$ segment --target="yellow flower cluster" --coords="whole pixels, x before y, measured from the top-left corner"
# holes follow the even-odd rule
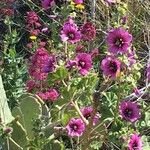
[[[76,4],[72,1],[74,0],[71,0],[71,6],[72,8],[76,8],[80,10],[83,10],[85,8],[83,4]]]
[[[31,41],[32,40],[36,40],[38,38],[35,36],[30,36]]]

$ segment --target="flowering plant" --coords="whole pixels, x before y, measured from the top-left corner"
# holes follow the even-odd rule
[[[110,0],[97,1],[73,0],[32,0],[28,1],[22,0],[1,0],[0,5],[1,18],[0,23],[0,41],[1,45],[0,60],[0,71],[3,81],[0,80],[0,91],[2,95],[0,98],[0,148],[11,150],[23,149],[34,150],[52,150],[56,149],[63,150],[113,150],[117,149],[126,150],[146,150],[150,149],[149,141],[150,111],[149,107],[150,91],[150,55],[148,21],[148,0],[142,2],[134,0],[130,1]]]

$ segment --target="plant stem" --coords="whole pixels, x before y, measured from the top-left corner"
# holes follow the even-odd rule
[[[77,102],[71,101],[71,102],[76,110],[83,121],[87,126],[89,124],[88,120],[85,119],[78,106]]]
[[[17,147],[21,150],[23,150],[23,148],[19,145],[10,137],[9,140]]]
[[[7,139],[7,146],[8,150],[10,150],[9,139],[8,137]]]
[[[92,11],[91,9],[91,16],[95,23],[95,18],[96,6],[96,0],[91,0],[92,9],[91,7]]]

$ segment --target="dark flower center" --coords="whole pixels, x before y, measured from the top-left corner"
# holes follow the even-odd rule
[[[112,61],[110,61],[109,66],[109,70],[114,73],[116,73],[118,68],[116,63]]]
[[[69,32],[67,36],[68,36],[69,39],[74,39],[74,34],[75,33]]]
[[[80,65],[82,69],[83,68],[85,67],[85,62],[81,61],[79,61],[79,67]]]
[[[70,127],[75,131],[77,131],[78,127],[76,124],[74,124]]]
[[[123,40],[124,39],[119,38],[117,40],[116,38],[115,44],[116,46],[121,47],[122,47],[123,43],[124,43]]]
[[[127,110],[126,108],[124,112],[125,116],[130,117],[132,116],[133,112],[131,109],[127,108]]]
[[[91,116],[91,114],[89,113],[85,114],[84,117],[88,120]]]
[[[133,150],[138,150],[138,145],[136,141],[135,140],[132,146]]]

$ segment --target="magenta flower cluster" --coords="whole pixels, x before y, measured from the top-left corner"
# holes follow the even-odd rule
[[[27,12],[26,22],[27,22],[26,28],[29,30],[31,35],[33,35],[37,36],[40,32],[41,22],[40,24],[39,16],[37,15],[38,14],[33,11],[29,11],[31,12]]]
[[[32,92],[33,89],[37,87],[37,85],[35,81],[33,80],[28,80],[26,83],[26,88],[27,92]]]
[[[0,14],[2,14],[6,16],[10,16],[14,15],[15,10],[12,8],[12,4],[16,1],[14,0],[1,0],[0,3],[0,7],[1,5],[0,10]],[[2,6],[6,5],[5,6],[5,7]]]
[[[78,27],[74,22],[72,19],[72,18],[69,17],[67,21],[64,23],[61,33],[61,38],[63,42],[69,41],[68,42],[72,44],[73,44],[80,41],[81,40],[87,41],[91,41],[95,38],[96,34],[96,30],[94,25],[90,22],[86,22],[84,25],[79,28]]]
[[[46,82],[47,77],[49,73],[51,73],[55,71],[56,60],[54,55],[48,53],[48,51],[43,47],[40,48],[39,47],[31,58],[29,68],[29,74],[32,79],[27,81],[26,86],[26,88],[28,92],[37,91],[36,93],[41,99],[45,101],[49,101],[53,102],[57,100],[59,96],[59,94],[57,90],[53,88],[49,88]],[[38,90],[41,89],[41,91]]]
[[[82,39],[86,41],[91,41],[95,38],[96,34],[96,30],[94,25],[90,22],[86,22],[80,29],[82,35]]]
[[[54,102],[55,101],[58,99],[59,95],[58,91],[55,89],[50,89],[45,92],[38,92],[36,93],[42,100]]]
[[[63,43],[68,49],[74,47],[76,56],[68,53],[57,59],[65,60],[65,66],[68,70],[68,74],[67,81],[71,77],[73,69],[74,73],[78,72],[80,75],[85,76],[92,70],[93,64],[92,59],[99,55],[99,49],[95,48],[91,50],[89,47],[88,51],[85,47],[88,43],[95,39],[96,35],[96,30],[95,25],[88,21],[80,26],[70,17],[64,22],[59,35]],[[132,46],[132,35],[126,29],[122,27],[118,27],[110,30],[107,34],[106,38],[106,42],[108,50],[107,56],[103,58],[99,66],[102,71],[103,75],[108,78],[113,80],[117,78],[121,73],[123,66],[124,65],[131,68],[136,62],[135,53],[134,49]],[[36,50],[34,54],[31,58],[29,68],[29,74],[31,78],[26,85],[28,93],[29,92],[36,88],[37,89],[33,92],[46,102],[55,102],[60,97],[59,88],[59,84],[55,86],[51,87],[47,86],[47,78],[49,73],[53,73],[56,69],[56,59],[55,55],[49,53],[46,49],[46,43],[39,42]],[[118,113],[122,119],[128,122],[134,123],[141,118],[141,114],[139,105],[135,102],[128,100],[122,100],[118,105]],[[31,11],[27,13],[27,19],[26,17],[27,24],[27,28],[30,32],[31,36],[32,35],[38,36],[40,32],[45,33],[48,31],[48,26],[44,27],[41,31],[41,25],[39,17],[36,13]],[[78,137],[82,136],[85,130],[86,125],[81,118],[71,118],[68,122],[65,128],[69,137]],[[94,110],[92,106],[84,107],[80,109],[83,116],[87,121],[92,117],[92,122],[94,127],[100,120],[100,116],[97,112],[95,116],[92,116],[93,110]],[[142,145],[141,138],[138,134],[133,134],[130,139],[128,145],[128,150],[136,150],[134,149],[142,150]],[[52,0],[41,0],[42,7],[46,10],[50,8],[56,1]],[[125,64],[121,61],[122,56],[126,56],[128,58],[129,64]],[[147,70],[147,77],[150,81],[150,65],[148,65]],[[83,0],[72,0],[77,5],[83,3]],[[105,0],[108,4],[112,4],[117,1],[111,0]],[[28,48],[32,47],[34,43],[29,43]],[[66,86],[65,80],[63,80],[64,84]],[[125,19],[122,24],[126,23]],[[58,82],[57,83],[61,82],[59,79]]]
[[[110,52],[110,56],[108,56],[102,60],[101,64],[101,68],[103,72],[104,75],[114,79],[115,78],[119,75],[121,70],[122,64],[122,62],[116,57],[121,54],[122,55],[126,55],[129,61],[129,64],[125,64],[130,67],[136,62],[135,57],[135,53],[133,49],[134,48],[130,48],[132,40],[132,35],[127,31],[121,27],[118,28],[115,28],[108,32],[106,39],[106,40],[108,47],[108,51]]]
[[[29,69],[29,75],[35,79],[36,80],[44,80],[46,79],[49,72],[53,72],[55,68],[55,59],[53,55],[49,55],[49,54],[46,50],[45,48],[39,48],[39,50],[38,48],[33,56],[32,56]]]
[[[86,126],[85,127],[85,123],[81,120],[83,119],[76,118],[78,119],[74,118],[71,118],[68,123],[66,127],[67,132],[70,137],[78,137],[82,135],[84,131]],[[80,108],[82,109],[80,110],[84,117],[88,120],[92,117],[93,109],[90,105],[89,107]],[[94,116],[93,121],[93,125],[96,125],[98,122],[100,118],[99,114],[98,113]]]

